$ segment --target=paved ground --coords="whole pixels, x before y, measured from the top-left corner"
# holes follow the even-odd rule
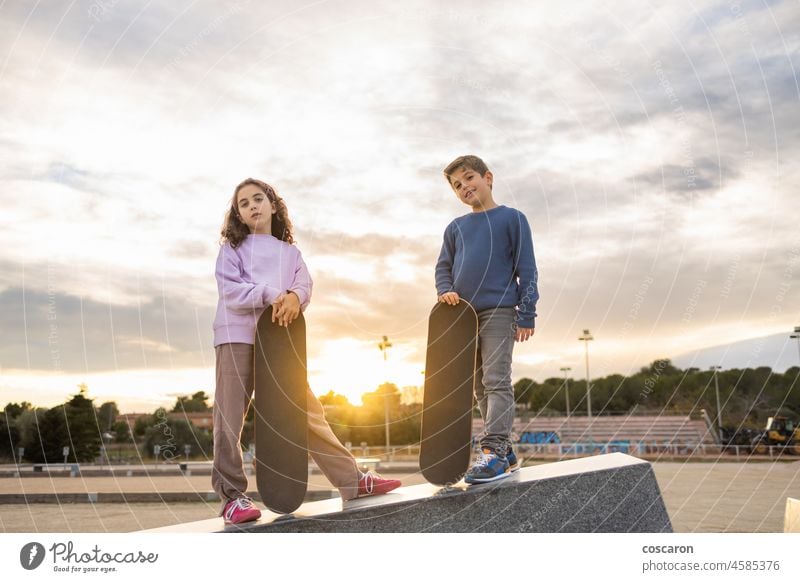
[[[782,532],[787,497],[800,498],[800,462],[786,463],[654,463],[653,467],[675,530],[679,532]]]
[[[800,461],[791,463],[654,463],[653,467],[675,530],[680,532],[782,532],[786,497],[800,498]],[[197,502],[191,503],[101,503],[0,505],[0,532],[122,532],[169,525],[215,517],[218,510],[218,502]],[[194,491],[204,493],[210,490],[210,476],[160,476],[152,477],[0,478],[0,493],[57,493]],[[321,475],[311,475],[309,490],[324,490],[330,487]],[[424,483],[420,474],[391,474],[402,479],[405,485]]]

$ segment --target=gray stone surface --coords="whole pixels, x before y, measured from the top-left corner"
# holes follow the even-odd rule
[[[492,484],[469,486],[461,484],[447,491],[428,484],[402,488],[387,495],[353,500],[344,504],[338,499],[306,503],[292,515],[282,516],[265,511],[259,521],[221,529],[221,520],[216,519],[149,531],[198,532],[489,532],[672,532],[672,526],[650,463],[619,453],[558,462],[522,469],[511,477]]]

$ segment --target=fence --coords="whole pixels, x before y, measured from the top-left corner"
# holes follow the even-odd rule
[[[776,459],[784,458],[794,460],[798,457],[782,446],[768,446],[765,454],[754,454],[750,446],[733,445],[723,446],[711,444],[692,442],[683,443],[650,441],[609,441],[607,442],[561,443],[541,444],[515,444],[515,449],[521,456],[539,456],[576,457],[617,452],[638,456],[664,455],[690,457],[694,456],[707,457],[731,456],[738,460],[771,458]]]

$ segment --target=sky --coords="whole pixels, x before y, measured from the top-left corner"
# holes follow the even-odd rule
[[[494,198],[525,213],[533,231],[540,286],[536,336],[515,348],[513,379],[558,377],[565,365],[577,379],[585,376],[582,329],[591,330],[591,376],[634,373],[656,358],[679,357],[683,365],[710,365],[709,347],[726,367],[769,365],[780,371],[798,363],[790,332],[800,321],[800,165],[800,6],[795,2],[535,2],[319,1],[310,3],[96,0],[33,2],[5,1],[0,9],[0,402],[25,400],[52,407],[86,383],[97,402],[115,400],[123,412],[150,411],[182,394],[214,389],[213,317],[217,300],[214,273],[221,223],[236,184],[250,176],[270,182],[286,201],[297,241],[316,285],[307,316],[310,385],[318,395],[333,389],[359,404],[361,394],[388,380],[401,387],[421,385],[428,314],[436,299],[433,270],[447,223],[470,210],[457,200],[441,171],[455,156],[481,155],[495,175]],[[385,334],[392,343],[385,363],[377,344]]]

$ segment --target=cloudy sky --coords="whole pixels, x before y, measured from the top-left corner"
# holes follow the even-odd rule
[[[235,185],[249,175],[271,182],[286,200],[299,244],[316,283],[308,312],[310,381],[317,394],[333,388],[354,400],[387,378],[402,386],[421,384],[427,314],[435,299],[433,268],[447,222],[467,211],[449,190],[440,171],[453,157],[470,152],[484,157],[496,176],[495,199],[525,212],[531,224],[541,279],[536,336],[515,351],[514,379],[554,377],[565,364],[580,378],[584,373],[580,330],[590,328],[592,374],[629,373],[656,358],[681,356],[687,366],[700,349],[753,342],[725,365],[796,365],[798,352],[787,336],[800,321],[800,84],[800,7],[797,2],[573,2],[557,7],[547,2],[234,2],[105,0],[37,3],[8,0],[0,4],[0,386],[0,402],[25,399],[41,405],[57,404],[84,381],[98,400],[117,399],[123,411],[148,410],[195,389],[213,392],[212,320],[217,296],[213,273],[221,222]],[[385,365],[376,343],[386,334],[394,344]]]

